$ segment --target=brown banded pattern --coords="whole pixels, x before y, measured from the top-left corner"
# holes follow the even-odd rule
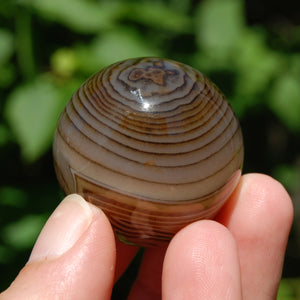
[[[243,160],[243,142],[240,126],[229,104],[219,89],[202,74],[189,66],[171,60],[156,58],[140,58],[126,60],[112,65],[95,74],[81,86],[68,103],[59,120],[54,141],[54,162],[59,181],[66,194],[76,192],[82,194],[86,199],[102,208],[109,218],[117,234],[125,241],[142,246],[156,245],[171,238],[177,231],[189,223],[204,218],[212,218],[217,212],[235,188],[240,177]]]

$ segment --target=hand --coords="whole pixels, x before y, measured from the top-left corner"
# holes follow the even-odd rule
[[[178,232],[167,247],[146,249],[138,276],[130,294],[129,299],[201,299],[275,299],[281,275],[285,249],[293,217],[293,209],[290,198],[282,186],[270,177],[256,173],[243,176],[236,190],[214,221],[197,221]],[[110,299],[113,284],[126,268],[136,253],[137,248],[116,242],[109,222],[101,210],[86,202],[78,195],[69,195],[56,209],[44,227],[34,247],[28,262],[8,289],[0,295],[0,299],[90,299]]]

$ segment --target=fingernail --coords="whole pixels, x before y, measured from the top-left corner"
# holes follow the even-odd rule
[[[93,218],[93,212],[90,206],[81,196],[74,194],[68,196],[62,201],[49,218],[41,232],[34,246],[28,262],[39,261],[41,260],[55,258],[67,252],[78,240],[86,230],[90,224]]]

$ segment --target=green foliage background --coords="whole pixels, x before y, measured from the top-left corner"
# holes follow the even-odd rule
[[[300,207],[300,30],[299,18],[297,23],[292,2],[284,4],[285,11],[280,11],[279,2],[255,1],[251,4],[242,0],[205,0],[201,1],[183,0],[97,0],[1,0],[0,5],[0,163],[1,167],[0,196],[0,288],[5,289],[26,261],[38,232],[51,212],[63,197],[56,180],[52,164],[51,147],[53,135],[59,114],[74,91],[92,74],[111,63],[128,58],[142,56],[157,56],[171,58],[193,66],[211,78],[227,96],[240,120],[243,129],[246,149],[244,172],[263,172],[273,176],[283,183],[292,196],[295,206],[295,220],[288,247],[283,277],[300,277],[300,225],[299,221]],[[283,279],[278,299],[296,299],[299,295],[299,279]]]

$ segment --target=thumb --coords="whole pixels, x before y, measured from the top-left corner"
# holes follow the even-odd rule
[[[73,194],[65,198],[50,217],[39,235],[28,262],[8,289],[0,295],[0,299],[103,299],[110,299],[114,276],[115,262],[115,242],[113,232],[109,223],[103,212],[94,206],[86,202],[83,198],[78,195]]]

